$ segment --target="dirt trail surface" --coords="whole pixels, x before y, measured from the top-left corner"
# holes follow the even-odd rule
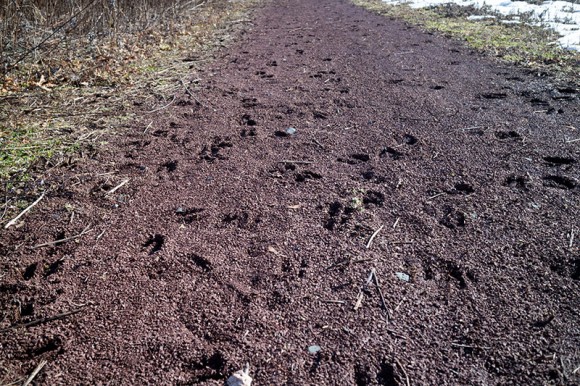
[[[147,114],[121,139],[113,137],[108,148],[51,171],[46,180],[47,196],[23,218],[24,222],[1,232],[0,369],[4,378],[27,377],[44,358],[48,362],[34,380],[40,384],[220,384],[248,361],[255,385],[580,384],[580,307],[579,141],[580,113],[577,90],[489,60],[457,43],[370,13],[341,0],[279,0],[258,10],[252,27],[202,71],[191,74],[194,80],[170,107]],[[57,245],[47,243],[80,235]]]

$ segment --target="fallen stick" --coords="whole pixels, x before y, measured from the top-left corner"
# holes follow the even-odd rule
[[[459,131],[461,130],[464,131],[469,130],[473,130],[482,128],[485,126],[473,126],[471,127],[462,128],[456,129],[454,130]]]
[[[30,249],[35,249],[47,246],[55,245],[63,243],[83,236],[83,235],[92,231],[92,229],[88,229],[88,225],[81,233],[67,238],[61,239],[46,243],[40,244],[30,247]]]
[[[195,100],[195,102],[199,105],[201,105],[201,103],[189,89],[183,80],[184,79],[180,79],[181,83],[185,90],[188,95]]]
[[[441,192],[443,193],[439,193],[432,196],[428,198],[428,200],[432,200],[432,199],[436,198],[445,194],[445,192]]]
[[[313,142],[319,146],[323,149],[325,149],[325,148],[318,140],[314,138],[313,141]]]
[[[312,161],[308,161],[292,160],[283,160],[278,162],[279,163],[283,163],[300,164],[310,164],[314,163]]]
[[[573,247],[575,234],[574,233],[574,229],[572,229],[570,237],[569,246],[569,248],[572,248]]]
[[[6,224],[4,228],[7,229],[11,226],[15,224],[21,217],[36,205],[43,199],[47,191],[44,191],[40,197],[28,207],[22,211],[19,215]]]
[[[156,109],[152,110],[147,113],[151,114],[167,108],[173,104],[176,98],[175,94],[172,99],[171,102],[166,105]]]
[[[34,370],[28,378],[23,384],[23,386],[28,386],[34,379],[37,375],[48,362],[46,361],[48,360],[42,360]]]
[[[400,217],[397,217],[397,218],[393,225],[393,228],[394,230],[397,226],[400,220]]]
[[[368,241],[366,245],[366,249],[369,249],[372,244],[372,243],[374,239],[382,229],[383,229],[384,225],[381,225],[371,236]]]
[[[362,306],[362,302],[364,297],[364,292],[365,290],[372,281],[375,273],[375,269],[373,268],[364,284],[360,288],[354,308],[355,311]]]
[[[481,349],[491,349],[491,347],[484,346],[470,345],[461,344],[455,343],[451,343],[452,346],[457,347],[464,348]]]
[[[405,369],[399,361],[398,359],[395,359],[395,361],[402,371],[405,377],[406,381],[406,386],[410,386],[410,380],[408,375]]]
[[[579,141],[580,141],[580,138],[577,139],[569,140],[566,141],[566,143],[573,143]]]
[[[118,185],[106,193],[105,195],[109,195],[115,192],[130,181],[130,179],[126,179],[123,181]]]
[[[387,317],[387,322],[391,318],[389,310],[385,299],[381,288],[379,282],[376,272],[373,267],[374,274],[373,272],[373,274],[376,287],[381,299],[382,305]]]
[[[107,230],[108,229],[104,229],[96,238],[95,240],[97,241],[101,239],[100,238],[104,235]]]
[[[340,304],[344,304],[345,302],[346,301],[338,300],[322,300],[323,303]]]
[[[53,321],[58,320],[77,313],[81,312],[85,307],[81,307],[70,311],[65,312],[49,317],[42,318],[34,320],[30,322],[24,323],[19,323],[3,329],[0,332],[4,332],[15,328],[22,327],[26,328],[35,326]]]

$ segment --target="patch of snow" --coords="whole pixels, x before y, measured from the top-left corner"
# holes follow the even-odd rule
[[[487,6],[492,10],[506,16],[514,17],[524,14],[528,16],[533,25],[535,25],[551,28],[562,36],[558,41],[563,48],[580,51],[580,4],[576,4],[564,1],[546,1],[538,5],[529,3],[522,1],[500,0],[382,0],[386,3],[391,4],[407,4],[413,8],[421,8],[452,3],[462,6],[473,6],[479,8]],[[480,20],[471,15],[469,20]]]
[[[477,21],[482,20],[491,19],[495,19],[496,17],[492,15],[471,15],[467,17],[467,20]]]

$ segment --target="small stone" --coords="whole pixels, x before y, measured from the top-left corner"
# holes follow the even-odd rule
[[[253,380],[249,373],[249,366],[250,365],[246,364],[244,369],[237,371],[231,376],[226,381],[227,386],[251,386]]]
[[[183,214],[185,213],[185,209],[182,207],[178,207],[175,212],[177,214]]]
[[[293,135],[295,134],[297,130],[295,128],[291,127],[290,127],[285,130],[285,131],[287,135]]]
[[[410,280],[410,276],[408,274],[401,272],[396,272],[395,274],[399,280],[407,282]]]
[[[317,345],[313,345],[308,347],[308,350],[310,354],[314,354],[320,351],[321,349],[321,347]]]

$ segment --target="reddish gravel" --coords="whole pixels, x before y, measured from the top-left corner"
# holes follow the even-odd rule
[[[220,384],[248,361],[256,385],[411,385],[580,384],[580,344],[580,289],[579,152],[580,124],[579,90],[491,61],[455,42],[376,15],[341,0],[278,0],[257,11],[254,24],[208,66],[190,77],[202,80],[189,86],[199,103],[184,92],[171,107],[143,116],[123,137],[112,137],[110,146],[50,172],[46,182],[51,188],[46,198],[24,218],[24,222],[0,234],[0,382],[28,376],[43,359],[49,361],[36,377],[38,384]],[[388,311],[384,310],[375,281],[363,288],[361,306],[355,310],[358,295],[373,268]],[[88,226],[89,234],[59,245],[29,249],[35,245],[77,235]],[[127,178],[131,180],[112,194],[105,194]],[[371,235],[382,226],[369,248],[365,247]],[[80,312],[51,319],[70,310]],[[296,134],[284,135],[291,126]],[[309,353],[314,344],[322,349]]]

